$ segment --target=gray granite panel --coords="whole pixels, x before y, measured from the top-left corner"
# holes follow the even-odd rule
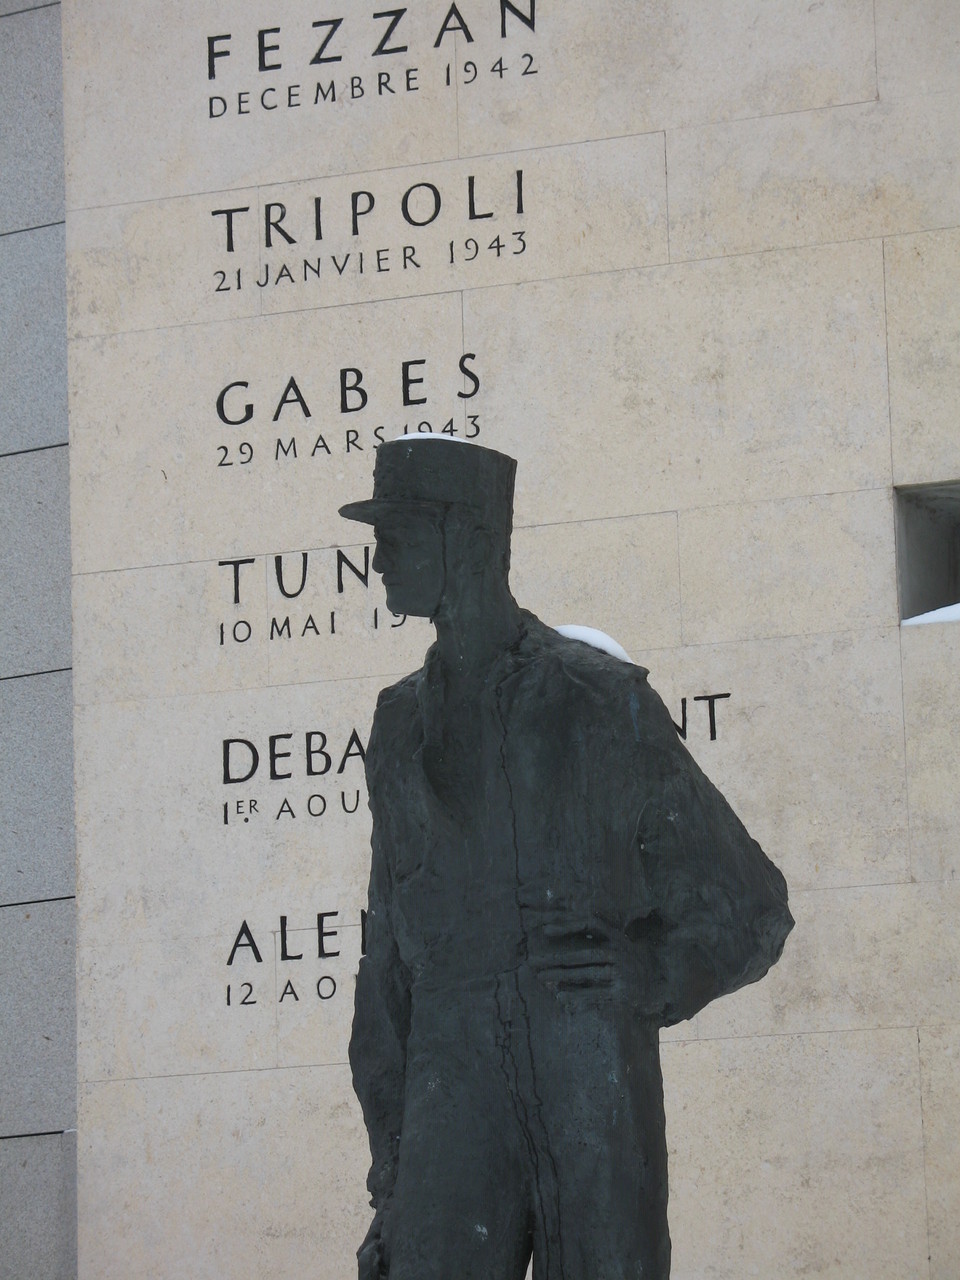
[[[65,289],[64,229],[62,225],[0,236],[0,388],[0,454],[67,442],[66,310]]]
[[[72,1128],[76,1126],[75,901],[69,900],[0,908],[0,1054],[0,1138]]]
[[[0,681],[0,905],[73,895],[75,883],[74,858],[72,731],[72,675],[70,671]]]
[[[0,458],[0,677],[16,676],[71,666],[68,448],[64,447]]]
[[[73,1280],[77,1273],[76,1224],[76,1137],[74,1133],[0,1141],[0,1280]]]
[[[18,12],[0,20],[0,132],[0,233],[48,224],[64,219],[64,181],[60,25],[60,6]]]

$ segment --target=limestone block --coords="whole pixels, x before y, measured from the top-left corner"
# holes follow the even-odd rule
[[[693,264],[468,293],[464,299],[464,338],[468,350],[476,350],[484,381],[471,407],[484,424],[486,442],[518,457],[516,517],[520,526],[890,484],[890,471],[881,246],[862,244]]]
[[[466,295],[463,333],[454,296],[224,324],[203,330],[204,361],[197,363],[194,327],[74,344],[71,368],[75,566],[81,570],[204,557],[225,526],[234,529],[240,545],[260,549],[264,527],[282,519],[276,551],[344,537],[336,506],[368,487],[376,436],[445,425],[519,457],[517,524],[665,509],[727,500],[889,483],[889,461],[880,247],[871,244],[676,268]],[[577,314],[577,359],[556,339]],[[719,309],[717,298],[730,290],[743,300],[736,309]],[[252,461],[244,464],[241,444],[252,449]],[[359,378],[366,402],[351,387]]]
[[[518,152],[263,187],[71,213],[68,243],[70,333],[82,336],[259,314],[310,310],[551,277],[634,267],[667,260],[665,173],[661,138],[611,139],[534,152]]]
[[[74,1126],[76,1113],[74,992],[75,908],[72,900],[0,908],[0,1020],[5,1030],[0,1045],[0,1135],[41,1133]]]
[[[922,1090],[925,1181],[927,1214],[930,1243],[930,1280],[952,1280],[960,1267],[960,1244],[956,1208],[960,1194],[960,1184],[956,1156],[960,1135],[960,1027],[955,1023],[944,1026],[920,1027],[919,1035]]]
[[[664,700],[676,724],[686,729],[686,745],[787,879],[791,893],[811,888],[828,889],[908,880],[910,876],[898,628],[655,650],[626,645],[632,656],[650,669],[650,682]]]
[[[451,295],[298,315],[278,316],[73,342],[71,356],[71,425],[73,458],[74,564],[77,572],[206,559],[218,548],[245,547],[243,554],[280,553],[357,539],[358,530],[338,515],[338,506],[370,492],[376,444],[409,431],[445,429],[484,441],[487,423],[475,416],[476,391],[490,372],[482,351],[463,347],[459,298]]]
[[[9,13],[0,24],[0,117],[5,123],[0,139],[0,173],[4,174],[0,197],[0,234],[62,221],[64,215],[60,5],[49,5],[31,11]]]
[[[91,916],[81,932],[78,966],[78,1078],[82,1082],[213,1071],[263,1070],[277,1066],[275,967],[271,934],[258,934],[256,921],[249,925],[263,961],[225,967],[233,941],[225,934],[241,930],[242,916],[220,936],[198,931],[195,936],[163,938],[146,922],[136,927]]]
[[[234,625],[245,621],[251,603],[257,603],[265,615],[265,576],[251,582],[243,613],[232,606],[232,588],[224,586],[223,570],[216,562],[184,564],[122,572],[80,574],[73,579],[73,603],[78,639],[74,654],[74,695],[77,705],[103,700],[117,700],[263,685],[267,679],[268,654],[264,644],[241,641],[246,629],[237,625],[237,642],[233,642]],[[225,628],[223,645],[218,630],[222,622]]]
[[[311,174],[322,176],[451,158],[457,156],[456,90],[444,84],[445,53],[431,48],[444,15],[434,6],[411,6],[379,57],[373,54],[387,32],[388,20],[374,21],[373,10],[336,12],[267,11],[253,2],[233,5],[228,16],[214,0],[174,0],[161,6],[143,2],[126,6],[122,25],[108,0],[69,0],[63,5],[69,202],[72,209],[273,183]],[[137,51],[146,49],[157,74],[145,78]],[[408,52],[392,55],[385,52],[404,43]]]
[[[889,491],[874,490],[737,506],[727,505],[681,513],[679,527],[684,643],[693,644],[888,625],[897,619],[893,516]]]
[[[380,682],[370,680],[247,692],[242,698],[226,695],[77,708],[79,891],[82,944],[103,945],[120,929],[150,928],[176,940],[204,932],[227,938],[227,953],[242,920],[255,909],[272,921],[287,913],[292,924],[306,885],[322,894],[315,911],[341,904],[344,920],[365,904],[370,832],[362,760]],[[134,784],[149,777],[146,795]]]
[[[960,768],[960,745],[957,741],[955,710],[958,696],[958,662],[960,658],[960,631],[955,624],[946,623],[902,628],[903,696],[906,741],[907,783],[910,817],[911,871],[918,880],[952,880],[960,876],[960,803],[955,782]]]
[[[77,1273],[76,1240],[76,1136],[76,1132],[0,1141],[0,1277],[4,1280],[19,1280],[23,1277],[42,1277],[46,1280],[75,1280]]]
[[[63,672],[0,682],[0,810],[0,904],[71,895],[74,891],[73,765],[71,673]]]
[[[71,660],[70,581],[67,450],[59,448],[0,459],[0,676],[14,676],[68,667]]]
[[[215,275],[226,237],[227,218],[216,210],[256,209],[256,191],[240,189],[149,204],[137,203],[71,210],[67,231],[67,321],[69,338],[238,318],[260,314],[259,292],[241,286],[255,276],[258,265],[257,245],[237,247],[224,257],[223,275]]]
[[[0,237],[0,312],[5,318],[0,334],[0,378],[4,387],[0,402],[0,454],[67,442],[64,232],[61,225]]]
[[[168,1073],[235,1070],[345,1059],[369,867],[370,822],[363,772],[363,756],[380,681],[368,680],[124,704],[117,702],[78,708],[79,1030],[81,1079],[103,1079]]]
[[[83,994],[78,1013],[80,1079],[90,1081],[345,1063],[353,1015],[355,981],[360,954],[359,908],[346,915],[342,910],[317,912],[311,907],[331,905],[325,897],[299,891],[290,895],[289,915],[270,919],[248,896],[253,907],[221,933],[159,939],[144,928],[112,930],[114,941],[84,947],[78,972]],[[239,944],[231,965],[226,963],[239,936]]]
[[[892,238],[884,244],[885,257],[892,443],[894,478],[896,484],[935,482],[960,477],[960,444],[958,440],[956,407],[960,390],[960,231],[954,230]]]
[[[876,90],[872,12],[865,0],[829,0],[816,8],[772,0],[759,11],[751,4],[590,4],[536,9],[526,0],[501,11],[499,4],[461,3],[459,21],[445,22],[448,4],[409,6],[394,29],[368,12],[344,13],[340,24],[265,13],[250,3],[235,6],[226,22],[213,1],[166,6],[164,22],[151,4],[129,5],[121,28],[107,0],[81,4],[64,5],[71,208],[288,180],[303,173],[327,174],[427,162],[464,154],[546,146],[598,137],[634,134],[709,120],[793,111],[873,98]],[[165,74],[144,80],[128,51],[146,46]]]
[[[957,96],[946,94],[844,106],[797,114],[682,130],[667,135],[671,255],[674,260],[759,251],[786,246],[866,238],[950,226],[960,220],[960,188],[956,182],[957,146],[954,127],[958,106]]]
[[[895,0],[876,0],[876,23],[877,67],[881,99],[946,92],[960,93],[960,13],[950,0],[916,0],[907,7]]]
[[[414,170],[396,169],[325,182],[321,209],[324,256],[319,290],[293,290],[281,276],[283,263],[295,257],[294,245],[275,244],[273,253],[264,252],[261,274],[263,311],[270,312],[422,294],[633,267],[667,260],[666,195],[662,142],[657,136],[617,138],[534,151],[503,152]],[[309,226],[315,230],[315,181],[261,189],[262,201],[310,211]],[[357,190],[367,191],[375,203],[360,197],[357,218],[352,214]],[[415,252],[404,267],[404,244]]]
[[[622,0],[614,4],[583,3],[539,9],[534,33],[515,26],[504,43],[498,24],[477,26],[472,43],[460,42],[455,59],[459,76],[458,105],[461,145],[467,152],[486,152],[512,146],[539,147],[583,138],[645,132],[712,120],[759,116],[874,98],[876,91],[872,14],[864,0],[844,5],[833,0],[815,8],[775,0],[760,7],[744,3],[666,3],[639,5]],[[494,69],[502,55],[504,75]],[[533,6],[518,4],[525,13]]]
[[[927,1021],[960,1020],[960,987],[956,975],[960,959],[955,920],[960,898],[956,886],[904,884],[791,893],[790,906],[797,923],[779,964],[759,983],[719,1000],[700,1013],[698,1023],[699,1037],[760,1035],[913,1025]]]
[[[678,644],[680,636],[679,589],[676,517],[672,512],[657,515],[528,527],[515,530],[511,563],[511,587],[518,602],[552,626],[567,623],[596,627],[622,642],[626,634],[651,646]]]
[[[364,1183],[368,1161],[367,1143],[346,1067],[317,1067],[298,1071],[256,1071],[90,1084],[82,1091],[79,1147],[79,1276],[84,1280],[172,1280],[187,1273],[198,1280],[256,1274],[312,1274],[320,1280],[341,1280],[355,1269],[354,1253],[371,1219]]]
[[[417,668],[433,635],[426,620],[398,618],[387,610],[380,578],[370,571],[371,544],[288,552],[281,557],[281,580],[289,591],[305,580],[303,593],[293,600],[282,597],[277,579],[277,557],[226,552],[224,559],[119,572],[81,575],[75,579],[74,596],[78,632],[86,638],[75,654],[75,700],[80,703],[206,692],[300,682],[324,682],[378,672],[385,683]],[[240,576],[239,600],[236,604],[235,571]],[[367,576],[368,587],[354,570]]]
[[[723,1280],[814,1275],[843,1280],[855,1275],[887,1280],[925,1274],[927,1253],[924,1204],[923,1134],[917,1072],[916,1030],[899,1029],[664,1046],[662,1053],[671,1166],[670,1226],[674,1245],[672,1276],[679,1280],[708,1276]]]

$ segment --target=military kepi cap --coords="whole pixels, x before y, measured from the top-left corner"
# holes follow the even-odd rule
[[[374,469],[373,498],[340,506],[340,514],[349,519],[371,524],[402,510],[456,506],[469,508],[482,524],[495,529],[511,526],[516,460],[497,451],[453,438],[439,435],[405,436],[382,444],[378,450]]]

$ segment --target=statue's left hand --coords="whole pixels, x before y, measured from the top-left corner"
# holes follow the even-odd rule
[[[364,1240],[357,1253],[358,1265],[358,1280],[387,1280],[388,1275],[382,1238],[383,1217],[382,1212],[378,1211]]]

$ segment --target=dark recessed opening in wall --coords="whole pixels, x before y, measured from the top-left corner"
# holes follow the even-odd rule
[[[960,481],[904,487],[896,488],[897,552],[900,616],[904,620],[960,603]]]

